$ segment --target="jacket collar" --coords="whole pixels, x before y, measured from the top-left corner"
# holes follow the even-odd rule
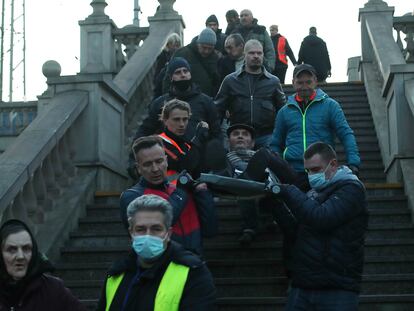
[[[235,72],[236,76],[240,76],[244,73],[248,73],[247,72],[245,69],[245,64],[243,64],[242,67]],[[269,79],[273,77],[273,75],[272,75],[268,72],[264,66],[262,66],[262,75]]]
[[[325,92],[318,88],[317,90],[316,88],[316,95],[312,102],[317,102],[322,101],[322,100],[327,98],[328,96]],[[288,101],[287,101],[286,105],[294,106],[298,108],[300,108],[300,106],[298,102],[296,100],[296,93],[288,97]]]

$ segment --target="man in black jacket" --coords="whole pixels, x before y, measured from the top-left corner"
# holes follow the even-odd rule
[[[227,110],[229,114],[230,125],[238,123],[251,125],[256,130],[256,149],[269,144],[274,125],[275,116],[278,110],[284,105],[286,98],[278,78],[270,74],[263,66],[263,48],[260,42],[254,39],[246,42],[244,51],[245,57],[245,65],[237,71],[227,76],[223,81],[215,100],[219,118],[223,119],[226,115]]]
[[[208,123],[209,127],[209,135],[208,140],[221,140],[222,138],[219,121],[217,115],[216,108],[212,98],[201,92],[198,86],[192,82],[192,72],[189,64],[184,58],[178,57],[170,61],[167,68],[167,74],[171,80],[171,84],[169,92],[154,100],[148,107],[148,114],[137,131],[134,140],[140,137],[161,133],[164,128],[163,124],[159,118],[164,104],[169,101],[176,98],[186,102],[190,105],[192,114],[189,121],[185,136],[188,140],[195,136],[197,125],[200,121],[204,121]],[[135,166],[133,154],[130,152],[128,173],[136,180]]]
[[[226,36],[219,27],[219,23],[217,18],[214,14],[209,16],[206,20],[205,24],[206,26],[214,31],[216,35],[216,42],[215,49],[223,54],[227,54],[226,53],[224,46]]]
[[[214,49],[217,41],[216,33],[210,28],[206,28],[187,45],[177,50],[172,57],[172,59],[179,57],[185,58],[191,67],[193,81],[200,87],[201,91],[209,96],[214,97],[216,94],[220,84],[219,76],[217,66],[218,61],[222,54]],[[167,75],[164,81],[164,91],[168,90],[170,82]]]
[[[296,228],[296,241],[294,245],[292,256],[292,288],[289,294],[286,310],[357,310],[364,258],[364,243],[368,220],[368,216],[365,187],[347,166],[338,166],[335,152],[330,145],[321,142],[317,142],[309,146],[304,155],[304,166],[308,173],[309,182],[312,189],[306,194],[293,185],[281,185],[281,197],[297,220],[290,224]],[[285,219],[279,219],[278,222],[285,222]]]
[[[315,27],[311,27],[309,30],[309,35],[305,37],[301,44],[299,52],[298,60],[298,64],[309,64],[313,66],[317,72],[317,76],[318,82],[325,82],[326,78],[331,76],[331,66],[330,59],[326,44],[321,38],[317,36],[317,32]]]
[[[196,310],[205,311],[216,310],[215,304],[216,292],[211,274],[205,264],[197,257],[174,242],[170,240],[172,232],[171,226],[173,217],[172,206],[164,199],[156,195],[142,195],[130,203],[127,210],[131,243],[131,250],[126,258],[115,263],[109,271],[103,287],[97,311],[112,310],[170,310],[189,311]]]

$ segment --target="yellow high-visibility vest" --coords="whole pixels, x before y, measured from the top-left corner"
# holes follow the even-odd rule
[[[183,291],[189,272],[189,267],[170,262],[164,274],[157,291],[154,306],[154,311],[178,311]],[[106,283],[106,306],[105,310],[109,311],[112,302],[118,288],[125,274],[121,274],[117,276],[109,276]]]

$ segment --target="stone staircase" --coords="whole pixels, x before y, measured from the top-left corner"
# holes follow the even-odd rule
[[[403,187],[399,184],[385,184],[385,176],[376,136],[363,84],[340,83],[327,85],[322,88],[332,97],[340,101],[350,124],[355,132],[363,161],[360,176],[367,186],[370,217],[365,256],[366,260],[362,288],[360,310],[414,310],[414,230]],[[263,228],[254,243],[248,248],[241,247],[236,240],[240,232],[240,216],[234,202],[221,200],[216,204],[220,218],[220,234],[216,237],[205,241],[205,250],[207,263],[214,276],[219,298],[218,302],[219,310],[253,310],[258,311],[273,310],[282,310],[286,301],[287,281],[281,261],[281,234],[277,229],[270,232]],[[57,274],[63,278],[67,286],[92,309],[100,293],[106,271],[113,261],[125,254],[129,248],[129,239],[119,219],[118,202],[119,193],[96,193],[95,204],[88,207],[86,216],[80,220],[78,229],[70,235],[70,239],[61,251]],[[343,148],[339,145],[337,149],[340,160],[344,161]],[[287,85],[285,89],[288,95],[291,89]]]

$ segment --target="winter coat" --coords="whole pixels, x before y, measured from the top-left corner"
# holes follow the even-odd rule
[[[36,241],[29,228],[21,221],[14,219],[4,223],[0,229],[0,232],[5,232],[8,226],[15,226],[16,224],[24,228],[30,235],[32,242],[32,256],[25,276],[20,280],[15,282],[7,272],[3,258],[0,258],[0,311],[8,311],[12,310],[19,311],[31,311],[35,310],[50,311],[86,311],[86,308],[72,294],[63,284],[62,280],[45,273],[55,270],[53,266],[43,254],[39,253]],[[7,236],[0,235],[0,245],[2,245]]]
[[[307,195],[291,184],[282,191],[282,197],[290,210],[297,220],[298,226],[293,252],[293,262],[291,266],[293,271],[292,286],[300,288],[317,290],[326,289],[334,290],[335,289],[359,292],[363,268],[365,235],[368,224],[368,214],[365,188],[351,170],[344,166],[339,168],[336,174],[330,181],[327,186],[317,191],[312,190]]]
[[[331,69],[331,65],[329,56],[326,44],[322,39],[315,35],[309,35],[304,38],[299,51],[298,62],[299,64],[304,63],[309,64],[313,66],[317,72],[318,81],[323,81],[328,77],[328,73]]]
[[[285,106],[280,109],[277,115],[270,145],[271,150],[280,154],[292,165],[295,170],[303,172],[304,168],[303,163],[303,155],[308,146],[315,142],[321,141],[335,147],[335,135],[339,138],[344,147],[348,164],[359,167],[360,163],[360,159],[358,149],[353,131],[350,127],[338,102],[331,98],[325,93],[321,89],[317,89],[315,98],[307,107],[303,113],[294,95],[288,97],[288,101]]]
[[[250,79],[255,75],[248,74],[243,66],[241,69],[227,76],[223,81],[215,100],[219,118],[224,118],[227,109],[230,113],[230,125],[238,123],[249,124],[254,127],[257,136],[267,135],[271,133],[273,129],[276,112],[284,105],[286,99],[278,78],[272,75],[263,68],[263,72],[255,79]]]
[[[254,39],[258,40],[263,46],[264,60],[264,65],[269,72],[273,71],[274,69],[275,52],[273,46],[273,44],[267,31],[265,26],[257,25],[257,19],[254,18],[252,27],[247,27],[240,24],[231,32],[234,33],[239,33],[243,37],[245,42],[249,40]]]
[[[205,264],[197,257],[191,253],[185,250],[179,245],[171,241],[162,257],[150,268],[142,271],[137,264],[137,257],[134,252],[130,252],[126,258],[113,264],[107,276],[116,276],[124,273],[124,276],[115,294],[110,307],[110,311],[120,310],[127,311],[141,311],[154,310],[154,301],[162,278],[170,262],[190,267],[189,272],[181,298],[179,309],[181,311],[199,310],[200,311],[212,311],[216,310],[215,304],[216,296],[216,291],[211,274]],[[106,279],[98,305],[97,311],[104,311],[106,306]],[[124,300],[130,286],[131,287],[127,301],[123,309]]]
[[[146,194],[155,194],[169,201],[173,208],[173,227],[172,239],[182,245],[187,249],[192,251],[198,254],[202,254],[202,237],[211,237],[215,235],[218,227],[215,207],[212,194],[209,190],[202,190],[191,194],[181,188],[177,188],[167,182],[159,185],[155,185],[148,183],[142,176],[136,185],[122,193],[120,199],[120,214],[125,227],[128,228],[127,213],[127,208],[130,202],[139,197]]]
[[[189,44],[177,50],[171,58],[182,57],[186,59],[190,65],[191,69],[191,73],[192,81],[200,87],[201,91],[209,96],[214,97],[216,94],[219,87],[220,79],[217,67],[218,61],[220,57],[219,52],[214,51],[207,57],[202,57],[199,53],[197,48],[197,44],[196,39]],[[164,82],[164,91],[168,90],[170,85],[169,77],[166,75]]]
[[[214,138],[221,139],[221,133],[219,121],[217,115],[216,108],[212,99],[208,96],[200,91],[199,87],[192,83],[191,89],[184,92],[179,92],[172,89],[167,93],[156,99],[149,105],[147,117],[143,121],[136,134],[134,140],[140,137],[161,133],[164,129],[164,125],[159,119],[164,104],[168,101],[175,98],[187,102],[191,108],[191,116],[187,128],[186,135],[185,133],[186,139],[190,139],[195,136],[197,124],[201,121],[206,121],[209,125],[209,132],[210,138]]]

